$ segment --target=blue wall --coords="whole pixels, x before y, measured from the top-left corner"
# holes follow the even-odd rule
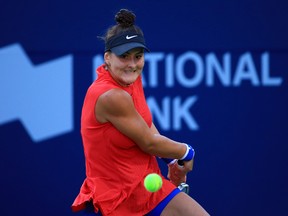
[[[284,1],[237,0],[233,1],[190,1],[186,0],[172,1],[113,1],[98,3],[92,0],[80,1],[14,1],[0,3],[0,200],[1,215],[73,215],[70,206],[78,192],[85,175],[83,155],[79,124],[83,99],[87,88],[95,77],[95,68],[101,61],[104,45],[97,37],[104,34],[107,27],[114,24],[113,16],[121,7],[133,10],[137,16],[136,22],[144,31],[151,53],[147,54],[144,76],[146,94],[156,125],[163,134],[180,141],[191,143],[197,151],[194,171],[187,176],[191,188],[190,195],[196,199],[213,215],[287,215],[288,149],[288,92],[287,88],[288,68],[288,3]],[[160,162],[163,173],[167,173],[165,165]]]

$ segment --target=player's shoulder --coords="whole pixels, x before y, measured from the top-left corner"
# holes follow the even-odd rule
[[[101,94],[98,100],[102,105],[103,106],[109,108],[113,108],[118,107],[125,104],[132,102],[131,96],[124,90],[119,88],[113,88]]]

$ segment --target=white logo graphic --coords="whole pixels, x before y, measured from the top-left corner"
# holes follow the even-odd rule
[[[20,44],[14,44],[0,49],[0,97],[1,101],[0,112],[0,125],[19,119],[34,142],[39,142],[55,136],[73,131],[73,103],[72,86],[73,82],[72,77],[72,56],[69,55],[40,64],[34,65],[24,51]]]
[[[126,39],[129,40],[138,36],[139,35],[128,36],[127,34]]]

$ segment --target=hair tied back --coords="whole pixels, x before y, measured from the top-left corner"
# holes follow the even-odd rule
[[[136,19],[136,15],[133,12],[126,9],[121,9],[115,16],[115,20],[117,24],[125,28],[127,28],[133,25],[134,25],[135,19]]]

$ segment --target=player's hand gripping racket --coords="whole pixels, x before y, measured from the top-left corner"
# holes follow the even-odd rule
[[[177,187],[181,190],[180,191],[185,193],[189,195],[189,188],[190,190],[189,184],[182,182],[184,183],[179,183],[181,184]],[[183,167],[184,166],[184,162],[182,160],[178,160],[177,162],[180,167]]]

